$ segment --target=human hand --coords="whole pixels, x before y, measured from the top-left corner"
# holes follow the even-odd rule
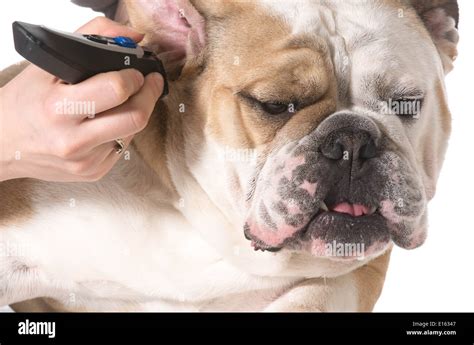
[[[144,129],[163,89],[163,77],[158,73],[152,73],[145,77],[136,70],[130,69],[99,74],[75,85],[65,84],[50,74],[31,64],[22,72],[0,89],[0,181],[17,178],[28,177],[51,181],[69,182],[74,181],[95,181],[106,175],[120,157],[116,152],[116,139],[123,139],[126,148],[135,134]],[[92,33],[107,36],[128,36],[138,42],[143,39],[143,35],[127,27],[102,17],[98,17],[80,28],[77,32]]]

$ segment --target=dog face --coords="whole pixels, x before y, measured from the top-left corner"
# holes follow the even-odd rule
[[[367,1],[259,1],[252,2],[165,2],[129,2],[132,23],[149,34],[148,41],[158,49],[169,46],[166,53],[173,66],[184,57],[183,80],[189,75],[194,76],[192,87],[185,87],[187,100],[175,98],[168,102],[183,105],[192,100],[192,107],[183,125],[186,165],[202,190],[230,223],[240,225],[235,230],[250,240],[254,248],[273,252],[282,250],[307,252],[314,256],[348,260],[356,256],[344,253],[336,258],[328,254],[328,244],[358,244],[366,257],[381,254],[392,241],[403,248],[416,248],[426,239],[427,202],[433,197],[450,130],[450,116],[446,103],[443,80],[455,56],[457,8],[452,1],[406,3]],[[163,13],[180,13],[171,33]],[[149,23],[157,25],[169,35],[180,34],[172,45]],[[143,13],[155,13],[144,21]]]

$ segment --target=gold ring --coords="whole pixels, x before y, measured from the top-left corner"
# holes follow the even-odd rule
[[[123,139],[120,138],[115,140],[115,151],[117,154],[121,154],[123,151],[125,147],[125,143],[124,143]]]

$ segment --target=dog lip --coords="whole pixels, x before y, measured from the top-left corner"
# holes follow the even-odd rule
[[[346,213],[327,211],[323,211],[317,213],[295,240],[296,248],[311,252],[311,244],[315,241],[322,241],[325,243],[331,243],[335,241],[339,243],[355,243],[364,244],[364,247],[370,252],[371,247],[376,244],[389,244],[391,237],[387,221],[380,213],[374,212],[373,214],[356,217]],[[351,259],[351,257],[342,257],[338,259]]]
[[[319,209],[314,214],[301,231],[299,231],[293,236],[284,241],[280,246],[271,246],[256,237],[252,236],[246,231],[244,231],[244,235],[247,240],[251,241],[251,245],[255,251],[260,251],[264,252],[266,251],[274,253],[278,252],[285,248],[291,249],[292,245],[296,242],[303,243],[308,242],[310,238],[309,234],[311,233],[310,229],[311,225],[317,222],[319,218],[328,215],[332,215],[350,223],[351,222],[360,218],[364,218],[364,221],[370,221],[372,217],[383,217],[379,212],[377,207],[373,206],[364,206],[360,204],[351,204],[346,202],[349,205],[356,205],[363,209],[364,214],[352,214],[349,212],[340,212],[337,206],[345,202],[332,204],[328,206],[325,201],[321,201]]]
[[[252,240],[246,236],[245,237],[249,240],[251,241],[251,245],[255,251],[260,251],[264,252],[266,251],[275,253],[283,249],[283,247],[271,247],[264,244],[260,241],[256,240]]]
[[[376,206],[364,206],[366,213],[361,215],[355,215],[348,212],[342,212],[339,210],[334,210],[339,203],[332,204],[327,206],[325,202],[321,202],[326,206],[326,210],[321,206],[308,222],[302,231],[298,233],[294,238],[300,241],[306,241],[311,231],[310,230],[311,225],[316,223],[326,216],[332,216],[344,221],[350,223],[354,221],[358,221],[369,222],[375,219],[384,221],[386,226],[388,221],[380,212],[380,208]]]

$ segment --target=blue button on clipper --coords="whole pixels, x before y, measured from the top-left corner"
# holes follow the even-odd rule
[[[117,45],[128,48],[136,48],[137,46],[137,44],[131,38],[123,36],[119,36],[114,38],[114,41]]]

